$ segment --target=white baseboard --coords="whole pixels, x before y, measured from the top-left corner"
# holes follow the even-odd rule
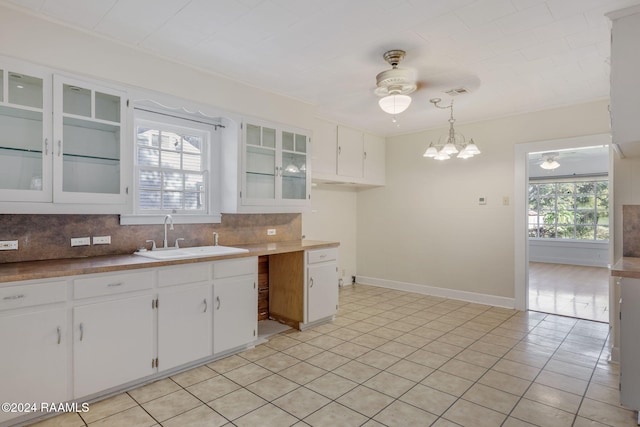
[[[610,352],[610,357],[609,361],[612,363],[614,363],[619,364],[620,360],[620,354],[619,347],[616,347],[612,346]]]
[[[426,285],[394,281],[389,280],[363,276],[357,276],[357,283],[398,290],[453,299],[475,303],[506,308],[515,308],[515,299],[491,295],[437,287]]]

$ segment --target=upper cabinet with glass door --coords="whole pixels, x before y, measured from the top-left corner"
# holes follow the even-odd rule
[[[243,132],[242,187],[238,204],[236,204],[237,212],[300,212],[310,205],[310,179],[309,156],[310,140],[308,132],[258,120],[252,120],[243,124]]]
[[[80,80],[54,75],[54,202],[108,203],[123,203],[125,196],[125,187],[121,176],[122,160],[122,145],[125,111],[125,93],[113,89],[94,85]]]
[[[12,61],[3,61],[0,70],[0,140],[0,200],[13,201],[33,201],[50,202],[52,199],[50,178],[51,174],[51,93],[50,80],[45,72],[37,68],[12,63]]]

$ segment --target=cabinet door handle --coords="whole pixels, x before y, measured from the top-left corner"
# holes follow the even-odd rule
[[[219,310],[221,305],[221,302],[219,297],[216,297],[217,305],[217,310]]]
[[[58,325],[57,330],[57,344],[60,345],[61,343],[61,329]]]
[[[204,302],[204,313],[206,313],[208,308],[207,301],[206,297],[203,302]]]
[[[80,333],[80,337],[79,340],[82,341],[83,341],[84,330],[83,323],[80,323],[79,326]]]
[[[341,153],[341,148],[342,147],[338,146],[338,155],[342,154]]]
[[[366,150],[363,154],[365,161],[367,157],[367,155]]]
[[[48,155],[48,138],[45,138],[44,144],[45,146],[45,156]]]
[[[62,156],[61,155],[61,147],[62,141],[60,140],[58,140],[58,157]]]
[[[313,287],[314,283],[313,278],[310,278],[310,287]]]
[[[117,287],[122,285],[124,283],[120,282],[115,282],[117,283],[113,283],[107,284],[107,287]]]
[[[14,300],[26,298],[24,294],[18,294],[16,295],[12,295],[4,297],[3,300]]]

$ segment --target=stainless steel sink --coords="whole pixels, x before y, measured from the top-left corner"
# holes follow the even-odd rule
[[[169,260],[182,259],[228,255],[234,254],[247,253],[248,249],[224,246],[198,246],[200,247],[180,248],[174,248],[146,251],[139,251],[134,253],[137,255],[158,260]]]

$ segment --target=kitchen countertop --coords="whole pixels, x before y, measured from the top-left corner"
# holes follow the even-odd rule
[[[610,268],[611,276],[633,278],[640,278],[640,257],[624,257],[619,260]]]
[[[234,254],[230,255],[174,260],[156,260],[132,254],[90,257],[82,258],[30,261],[0,264],[0,283],[28,280],[69,276],[85,274],[110,272],[201,262],[246,257],[302,251],[310,249],[319,249],[339,246],[339,242],[307,240],[243,245],[233,245],[236,247],[248,249],[249,253]]]

